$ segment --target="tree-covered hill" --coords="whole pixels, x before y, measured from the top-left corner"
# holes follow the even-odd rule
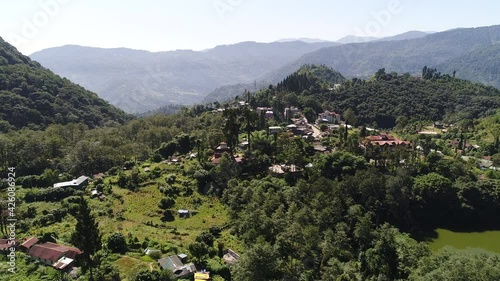
[[[0,131],[5,131],[27,127],[34,129],[40,129],[52,124],[83,123],[91,127],[102,126],[110,122],[122,123],[131,117],[98,97],[95,93],[90,92],[66,79],[61,78],[43,67],[38,63],[23,55],[0,37],[0,104]]]
[[[348,108],[354,108],[359,118],[359,122],[367,124],[375,122],[381,127],[388,128],[395,126],[397,117],[404,116],[409,119],[437,121],[457,114],[465,118],[478,118],[493,114],[500,106],[500,91],[494,88],[447,76],[429,79],[416,79],[412,77],[387,75],[380,77],[373,81],[364,82],[359,80],[355,82],[346,84],[341,91],[327,94],[325,97],[336,110],[344,110]]]
[[[278,83],[277,88],[280,90],[291,91],[299,93],[305,90],[309,90],[310,88],[323,89],[332,88],[335,84],[339,84],[345,81],[345,78],[338,72],[334,70],[323,65],[303,65],[299,70],[285,78],[282,82]]]
[[[432,77],[423,78],[393,73],[386,73],[384,69],[380,69],[370,80],[355,79],[344,82],[341,87],[335,90],[330,90],[321,83],[319,79],[314,83],[307,79],[301,82],[308,87],[298,87],[297,79],[301,78],[300,71],[288,77],[275,87],[262,90],[255,95],[252,100],[255,105],[265,105],[280,104],[284,106],[297,106],[301,109],[313,112],[312,117],[325,110],[334,110],[341,113],[350,108],[354,109],[359,124],[375,124],[384,128],[391,128],[395,126],[398,118],[403,116],[410,120],[423,120],[436,121],[457,115],[463,118],[477,118],[493,114],[500,106],[500,91],[495,88],[440,74],[434,69],[427,70],[427,74],[432,73]],[[290,84],[291,80],[296,81]]]

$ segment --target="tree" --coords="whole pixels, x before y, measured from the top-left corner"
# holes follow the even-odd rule
[[[499,167],[500,165],[500,153],[498,153],[492,156],[493,165],[497,167]]]
[[[307,107],[302,111],[305,117],[309,123],[313,123],[316,119],[317,117],[317,113],[311,107]]]
[[[110,235],[107,240],[107,246],[110,251],[116,253],[125,253],[127,250],[127,245],[125,237],[122,233],[115,233],[111,235]]]
[[[223,128],[223,132],[226,138],[226,141],[231,150],[231,151],[238,142],[238,135],[240,130],[239,113],[239,109],[228,108],[224,110],[223,117],[225,118],[225,122]]]
[[[195,242],[188,245],[188,250],[195,259],[196,262],[198,263],[202,263],[205,259],[208,254],[208,246],[204,243],[199,242]]]
[[[160,209],[166,210],[172,208],[175,204],[175,200],[173,198],[169,197],[163,197],[160,201],[158,205]]]
[[[142,270],[136,273],[132,280],[137,281],[162,281],[165,279],[162,279],[159,271],[151,271],[147,269],[142,269]]]
[[[277,263],[278,258],[275,251],[272,246],[266,243],[258,243],[254,245],[243,254],[237,266],[237,270],[235,272],[234,281],[239,281],[271,280],[279,280],[281,275],[278,269]]]
[[[346,175],[354,175],[355,172],[359,170],[365,169],[367,165],[366,161],[363,157],[354,155],[354,154],[347,152],[336,152],[326,155],[321,155],[316,166],[318,169],[321,176],[332,179],[336,178],[340,180]]]
[[[220,189],[217,195],[221,195],[227,184],[229,180],[236,178],[241,174],[241,168],[232,157],[225,153],[222,156],[218,165],[211,170],[211,174],[216,183]]]
[[[244,129],[247,134],[247,140],[249,144],[247,149],[251,150],[251,143],[252,145],[251,138],[251,133],[256,129],[259,118],[258,114],[254,111],[248,108],[244,108],[243,110],[243,114],[245,121],[244,125]]]
[[[71,243],[84,252],[81,254],[82,270],[84,273],[88,271],[90,272],[90,281],[94,281],[93,274],[93,269],[99,266],[98,261],[95,255],[101,248],[101,234],[98,227],[98,224],[93,216],[86,200],[82,196],[78,200],[78,209],[75,215],[77,222],[74,231],[71,236]]]
[[[355,126],[357,122],[358,119],[353,109],[351,108],[350,108],[346,110],[343,115],[345,122],[346,120],[346,125],[350,125]]]
[[[212,247],[214,243],[214,236],[209,232],[205,232],[207,231],[203,232],[200,235],[196,237],[196,241],[204,244],[210,247]]]
[[[383,69],[380,69],[376,72],[375,77],[376,80],[384,80],[386,75],[385,68],[381,68]]]
[[[476,253],[469,251],[460,251],[444,249],[434,254],[424,258],[420,261],[417,269],[413,271],[408,280],[418,281],[433,280],[471,280],[496,281],[500,275],[500,260],[497,255],[484,253]]]

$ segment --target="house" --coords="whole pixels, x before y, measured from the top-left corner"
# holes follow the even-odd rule
[[[75,179],[71,181],[55,183],[53,186],[55,188],[62,188],[71,187],[79,189],[82,189],[88,185],[89,179],[89,178],[85,176],[81,176],[77,179]]]
[[[17,241],[12,242],[8,242],[12,240],[8,239],[0,239],[0,252],[1,252],[9,250],[9,248],[14,247],[18,244]]]
[[[97,190],[98,189],[92,189],[91,192],[91,196],[92,198],[96,198],[100,200],[100,201],[104,201],[106,197],[102,192]]]
[[[189,210],[179,209],[181,210],[178,210],[179,217],[182,218],[188,218],[190,217],[190,213]]]
[[[28,255],[33,259],[41,262],[47,265],[50,265],[55,268],[61,270],[65,269],[73,263],[76,257],[82,253],[79,249],[50,242],[45,243],[33,245],[28,252]]]
[[[340,123],[341,119],[341,115],[334,112],[326,111],[325,112],[318,114],[318,118],[317,122],[320,123]]]
[[[302,169],[299,167],[295,165],[287,165],[281,164],[283,165],[273,165],[270,167],[269,168],[270,172],[271,172],[278,175],[282,175],[288,172],[289,173],[297,173],[302,172]]]
[[[265,112],[270,111],[274,110],[273,109],[269,107],[258,107],[257,106],[256,111],[260,116],[263,112],[265,115]]]
[[[145,255],[155,254],[156,253],[160,253],[161,255],[161,251],[156,249],[148,248],[144,250]]]
[[[224,255],[223,258],[226,264],[232,265],[237,263],[240,257],[240,255],[233,251],[234,250],[228,249],[224,251]]]
[[[187,261],[187,257],[188,257],[186,254],[182,253],[177,255],[182,262],[185,263]]]
[[[398,139],[393,136],[383,133],[379,134],[381,135],[369,136],[367,137],[363,140],[362,145],[366,147],[376,148],[389,149],[393,149],[400,146],[409,147],[412,145],[409,141],[403,141]]]
[[[311,135],[313,132],[314,131],[310,128],[304,125],[299,126],[299,125],[298,125],[295,124],[287,126],[287,128],[292,134],[296,136],[302,136]]]
[[[331,152],[331,149],[320,144],[316,144],[314,147],[314,150],[319,153],[324,153]]]
[[[23,242],[19,247],[22,251],[26,252],[30,251],[28,250],[39,241],[38,238],[34,237],[31,237]]]
[[[196,269],[195,265],[193,263],[185,264],[184,264],[178,256],[175,255],[164,258],[158,260],[158,263],[161,268],[165,270],[169,270],[175,274],[177,278],[184,279],[188,279],[194,275],[197,270]]]
[[[282,129],[281,127],[275,126],[273,127],[269,127],[269,134],[274,134],[281,133]]]
[[[478,164],[479,168],[484,170],[489,169],[491,169],[493,166],[493,161],[484,159],[480,159]]]
[[[269,110],[265,112],[265,117],[268,118],[273,118],[274,116],[274,112],[270,110]]]
[[[218,147],[214,149],[214,153],[212,158],[211,160],[212,164],[216,164],[215,165],[219,164],[220,160],[220,159],[224,153],[231,154],[231,150],[230,147],[228,147],[227,143],[223,142],[221,142]]]
[[[92,198],[96,198],[97,197],[101,195],[99,194],[103,194],[96,189],[92,189],[94,190],[91,190],[91,196]]]
[[[259,116],[264,116],[264,117],[269,119],[274,117],[274,113],[273,108],[269,107],[257,107],[256,110]]]
[[[289,108],[285,108],[285,113],[284,113],[286,121],[287,120],[289,120],[293,118],[301,113],[299,109],[295,107],[291,107]]]

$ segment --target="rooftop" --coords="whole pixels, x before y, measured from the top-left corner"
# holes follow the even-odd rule
[[[4,250],[9,248],[14,245],[10,245],[9,243],[9,239],[0,239],[0,250]]]
[[[34,245],[39,241],[38,238],[34,237],[32,237],[23,242],[20,246],[24,247],[24,248],[28,249],[32,247]]]
[[[55,269],[62,270],[64,269],[72,263],[75,260],[70,258],[64,257],[60,259],[52,265]]]
[[[55,184],[52,186],[56,188],[59,187],[64,187],[79,186],[90,178],[86,177],[87,176],[81,176],[77,179],[75,179],[71,181],[55,183]]]
[[[34,245],[29,251],[28,254],[32,257],[50,261],[54,263],[58,260],[63,256],[73,259],[78,255],[82,253],[79,249],[50,242],[46,242],[48,243]]]
[[[175,256],[171,256],[164,258],[158,260],[159,265],[164,269],[167,269],[172,271],[173,272],[177,269],[182,267],[184,265],[179,258],[180,257],[173,255]]]
[[[372,145],[384,146],[386,145],[390,146],[397,145],[408,145],[412,144],[408,141],[402,141],[393,136],[383,133],[382,134],[373,136],[369,136],[365,138],[365,141]]]

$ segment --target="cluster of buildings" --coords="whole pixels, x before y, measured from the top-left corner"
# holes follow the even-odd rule
[[[210,273],[205,270],[201,268],[197,268],[195,264],[191,262],[187,262],[187,254],[179,254],[178,255],[174,255],[163,258],[157,261],[160,268],[171,271],[178,279],[194,279],[194,281],[210,280]],[[224,256],[223,258],[226,264],[232,265],[238,262],[240,255],[230,249],[224,250]]]

